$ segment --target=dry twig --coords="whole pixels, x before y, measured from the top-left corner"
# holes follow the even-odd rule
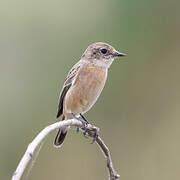
[[[33,156],[35,151],[38,146],[45,138],[49,133],[56,129],[65,127],[66,126],[75,126],[80,128],[84,126],[83,125],[82,122],[74,119],[70,119],[72,120],[61,121],[48,126],[42,130],[28,146],[26,151],[20,162],[17,167],[17,168],[12,177],[12,180],[20,180],[21,176],[22,178],[23,173]],[[106,158],[107,162],[107,166],[109,170],[109,180],[114,180],[119,178],[121,176],[117,174],[114,169],[113,166],[109,150],[101,138],[98,136],[96,139],[96,141],[99,146],[103,152]],[[87,128],[88,132],[87,130],[88,135],[92,137],[96,131],[100,131],[99,130],[97,127],[93,126],[90,124],[88,124]]]

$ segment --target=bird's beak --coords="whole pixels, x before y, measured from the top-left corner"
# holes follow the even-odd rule
[[[115,57],[126,56],[126,54],[118,52],[119,51],[117,51],[113,53],[114,58]]]

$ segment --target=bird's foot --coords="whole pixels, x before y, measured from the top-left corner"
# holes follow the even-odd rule
[[[82,119],[77,118],[74,113],[71,113],[74,119],[81,121],[83,125],[82,129],[84,130],[83,135],[87,138],[89,137],[86,136],[87,132],[87,127],[89,123],[85,118],[85,117],[81,115],[83,114],[80,114],[82,118]],[[76,131],[78,134],[79,130],[79,127],[77,127]]]
[[[88,131],[87,127],[89,123],[83,119],[80,119],[81,123],[82,121],[83,127],[81,128],[85,131],[83,133],[84,137],[89,138],[85,135],[87,134],[87,129]]]
[[[87,128],[89,123],[85,117],[80,113],[80,117],[81,115],[82,119],[77,118],[74,113],[71,113],[73,118],[77,120],[81,121],[81,122],[83,125],[81,129],[85,130],[84,131],[83,133],[84,137],[89,138],[85,135],[87,135],[88,129]],[[98,136],[98,132],[97,128],[96,128],[92,130],[93,132],[93,137],[92,135],[93,139],[91,143],[92,144],[95,142]],[[77,126],[76,132],[78,133],[80,128],[78,127]]]
[[[94,132],[93,139],[91,143],[92,144],[95,142],[98,137],[98,130],[96,129],[94,129]]]
[[[87,132],[87,126],[89,123],[87,119],[80,113],[80,115],[82,118],[85,123],[86,121],[86,127],[84,129],[83,135],[87,138],[89,137],[86,136]]]

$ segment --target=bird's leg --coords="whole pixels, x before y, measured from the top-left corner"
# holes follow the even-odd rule
[[[83,125],[84,133],[83,133],[86,138],[85,134],[86,136],[87,128],[88,123],[89,124],[86,119],[85,121],[84,118],[82,119],[77,118],[74,113],[71,113],[72,117],[77,120],[81,121]],[[77,133],[79,132],[79,128],[77,126],[77,131],[76,129]],[[82,116],[81,115],[81,117],[82,117]]]
[[[80,113],[80,115],[84,121],[88,124],[89,124],[88,120]],[[85,131],[83,133],[86,138],[87,129],[85,129]]]
[[[98,136],[98,133],[96,129],[94,132],[94,134],[93,139],[91,143],[92,144],[95,142]],[[80,113],[80,115],[84,121],[85,121],[89,124],[88,120]],[[85,135],[83,136],[86,136],[87,130],[86,128],[83,134]]]
[[[85,121],[89,124],[88,120],[80,113],[80,115],[84,121]]]

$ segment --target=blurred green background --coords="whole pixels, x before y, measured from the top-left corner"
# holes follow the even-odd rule
[[[128,54],[126,58],[114,62],[109,71],[109,77],[103,92],[97,103],[86,115],[87,119],[100,128],[100,134],[110,148],[115,168],[121,176],[121,180],[179,180],[180,163],[180,119],[180,20],[180,1],[176,0],[171,1],[157,0],[138,0],[134,1],[120,0],[90,0],[66,1],[54,0],[50,1],[36,0],[29,1],[19,0],[2,0],[0,4],[0,83],[0,179],[10,179],[28,145],[37,134],[41,130],[47,125],[56,122],[57,105],[59,94],[68,70],[77,62],[88,45],[97,41],[108,42],[118,50]],[[92,180],[107,179],[108,175],[103,155],[96,145],[91,145],[90,141],[75,132],[75,128],[72,128],[62,148],[57,150],[52,144],[56,132],[51,133],[48,137],[29,176],[29,180],[50,179],[57,180],[61,179],[65,180],[94,179]]]

